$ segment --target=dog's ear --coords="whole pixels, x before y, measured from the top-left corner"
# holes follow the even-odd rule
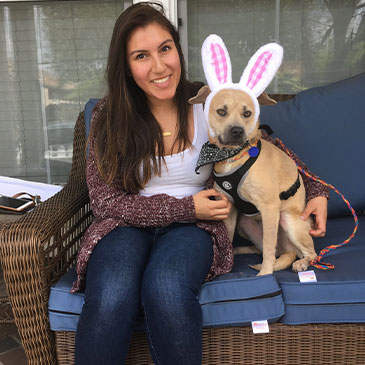
[[[205,85],[201,88],[200,88],[197,94],[189,99],[188,102],[191,104],[201,104],[205,103],[206,100],[211,91],[210,90],[209,86]]]
[[[282,61],[283,53],[283,49],[278,43],[270,43],[261,47],[250,59],[242,75],[239,83],[243,86],[248,87],[254,94],[257,97],[265,90],[274,77]]]
[[[274,100],[275,99],[270,98],[266,92],[264,92],[258,97],[258,101],[260,105],[273,105],[278,103]]]
[[[218,35],[212,34],[207,37],[202,46],[202,59],[203,67],[206,79],[208,83],[210,90],[213,90],[217,87],[224,84],[232,84],[232,74],[230,57],[223,41]]]

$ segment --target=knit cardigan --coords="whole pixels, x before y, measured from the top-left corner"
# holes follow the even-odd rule
[[[73,293],[84,289],[87,265],[93,250],[99,241],[116,227],[131,226],[143,228],[148,227],[161,227],[170,225],[171,223],[184,221],[195,222],[198,227],[210,233],[213,247],[213,261],[209,272],[206,277],[206,282],[220,275],[230,272],[233,265],[233,248],[223,221],[204,221],[196,219],[193,197],[190,196],[180,199],[164,194],[153,195],[149,197],[127,193],[120,188],[115,186],[107,185],[102,178],[97,167],[95,152],[95,145],[96,141],[95,131],[89,140],[89,151],[86,169],[86,177],[94,220],[88,228],[83,236],[77,258],[77,279],[74,283],[71,292]],[[307,200],[316,196],[328,196],[328,189],[319,184],[314,182],[303,176],[303,180],[306,188]],[[102,111],[106,104],[106,99],[102,98],[95,107],[92,114],[92,124],[100,122]],[[306,166],[295,156],[296,161],[307,171]],[[274,143],[275,141],[265,134],[262,137]],[[211,178],[207,183],[207,188],[212,187],[213,182]]]

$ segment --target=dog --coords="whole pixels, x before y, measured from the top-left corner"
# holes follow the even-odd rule
[[[302,179],[294,162],[288,155],[272,144],[261,138],[259,127],[259,103],[257,98],[271,81],[281,63],[283,51],[281,46],[275,43],[270,43],[260,48],[249,61],[238,84],[231,83],[231,65],[228,53],[222,39],[216,35],[210,35],[203,44],[202,49],[203,66],[208,85],[199,90],[198,94],[189,103],[205,103],[204,112],[209,128],[209,143],[207,148],[217,147],[221,154],[232,151],[232,155],[222,160],[218,160],[214,163],[215,189],[226,194],[233,204],[229,217],[224,221],[232,241],[236,226],[239,234],[251,240],[263,256],[262,264],[251,266],[259,271],[258,275],[265,275],[290,267],[296,272],[305,271],[316,256],[313,240],[309,233],[311,220],[303,221],[300,216],[305,207],[305,191]]]

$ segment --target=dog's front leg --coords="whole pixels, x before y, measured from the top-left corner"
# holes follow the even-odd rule
[[[229,215],[224,221],[224,223],[227,229],[231,242],[233,241],[237,220],[237,208],[232,205]]]
[[[263,260],[260,272],[259,271],[258,275],[265,275],[273,273],[274,265],[276,257],[276,251],[278,231],[279,222],[280,216],[280,212],[278,208],[271,206],[265,206],[260,209],[262,219],[263,231]]]

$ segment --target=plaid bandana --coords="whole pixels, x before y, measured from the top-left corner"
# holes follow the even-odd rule
[[[222,161],[232,157],[239,153],[242,149],[247,147],[249,144],[249,140],[241,146],[237,148],[233,149],[225,149],[227,148],[220,149],[217,145],[207,142],[203,145],[196,165],[195,172],[199,175],[198,169],[201,167],[208,164]]]

